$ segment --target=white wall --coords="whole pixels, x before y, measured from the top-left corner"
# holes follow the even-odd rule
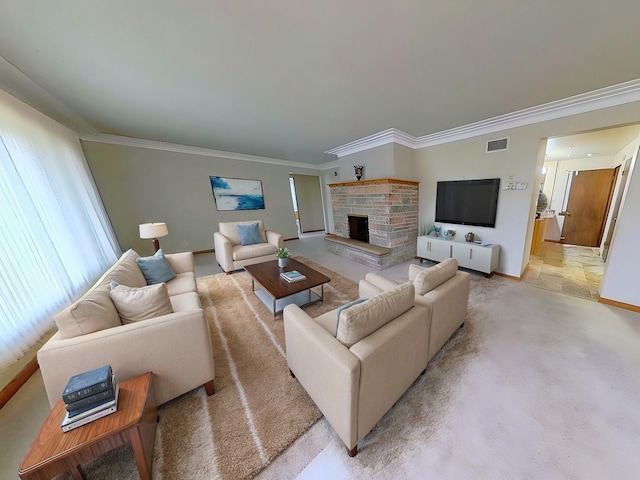
[[[601,297],[631,305],[640,306],[640,289],[638,285],[637,273],[640,267],[640,248],[638,248],[638,241],[640,235],[640,176],[637,154],[640,141],[637,141],[625,151],[633,156],[627,190],[624,194],[618,215],[609,252],[605,266],[604,276],[599,291]]]
[[[438,180],[500,177],[503,181],[513,176],[519,181],[528,182],[529,188],[524,191],[501,191],[498,206],[497,224],[495,229],[472,228],[485,241],[501,245],[501,259],[498,271],[510,276],[519,276],[528,264],[529,250],[539,183],[539,169],[542,164],[540,157],[541,145],[547,138],[640,122],[640,101],[598,110],[493,133],[487,135],[424,148],[416,151],[416,169],[417,179],[420,183],[420,225],[433,221],[435,210],[435,187]],[[640,174],[635,173],[630,181],[631,186],[618,217],[619,224],[614,234],[601,288],[601,295],[607,299],[640,306],[640,289],[631,286],[630,272],[640,270],[640,255],[636,246],[640,227],[637,219],[640,214]],[[503,153],[484,154],[486,139],[510,136],[509,149]],[[459,232],[460,226],[450,226]]]
[[[281,233],[285,239],[298,238],[289,183],[289,173],[318,174],[315,170],[290,166],[238,160],[194,154],[171,152],[153,149],[83,141],[83,149],[121,247],[125,249],[131,247],[141,254],[152,253],[151,241],[138,238],[138,225],[145,222],[160,221],[168,223],[169,235],[159,239],[162,248],[168,252],[183,251],[199,251],[213,249],[213,233],[218,230],[218,222],[225,221],[263,219],[267,228]],[[261,180],[265,202],[265,210],[239,211],[217,211],[209,179],[210,175]]]
[[[497,271],[511,276],[519,277],[524,267],[522,263],[522,253],[526,240],[533,195],[537,198],[536,169],[540,139],[528,135],[519,129],[510,132],[509,149],[504,151],[485,153],[487,140],[495,138],[495,134],[467,139],[451,143],[416,150],[416,171],[420,186],[420,206],[419,215],[421,227],[434,224],[437,181],[452,180],[494,178],[501,178],[501,183],[495,228],[442,224],[448,229],[457,230],[456,241],[464,241],[464,234],[472,230],[483,242],[501,245],[500,263]],[[526,182],[528,187],[524,190],[505,190],[506,183],[511,181]]]

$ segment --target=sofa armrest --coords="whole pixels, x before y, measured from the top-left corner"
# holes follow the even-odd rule
[[[266,230],[267,243],[269,243],[277,247],[278,248],[282,248],[283,246],[283,239],[282,235],[273,231]]]
[[[176,274],[189,272],[195,272],[195,267],[194,256],[192,252],[181,252],[177,253],[165,254],[166,259],[172,269]]]
[[[358,359],[326,330],[296,305],[288,305],[283,312],[287,360],[289,368],[330,423],[340,438],[350,449],[357,444],[357,411],[358,389],[360,378],[360,365]]]
[[[469,272],[458,271],[455,276],[428,292],[423,297],[417,296],[421,305],[426,304],[431,305],[432,313],[432,320],[429,353],[430,360],[466,319],[470,284],[470,276]]]
[[[233,271],[232,243],[228,238],[219,232],[214,232],[214,245],[216,260],[225,272],[229,272]]]
[[[397,287],[399,284],[385,278],[377,274],[371,272],[366,274],[364,280],[361,280],[360,287],[360,297],[365,298],[369,298],[374,295]]]
[[[118,382],[149,371],[154,373],[154,388],[158,405],[214,379],[215,375],[210,335],[203,311],[199,309],[169,314],[68,339],[61,339],[59,334],[54,335],[38,352],[38,359],[49,402],[52,407],[58,401],[67,382],[72,375],[110,364]]]
[[[415,380],[427,365],[428,348],[430,328],[430,319],[422,307],[415,306],[353,345],[350,351],[360,359],[361,370],[358,415],[358,441],[363,438]]]

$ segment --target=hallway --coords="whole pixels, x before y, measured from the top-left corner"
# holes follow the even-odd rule
[[[529,265],[524,274],[521,281],[530,285],[578,297],[597,301],[599,297],[598,290],[603,275],[604,263],[597,248],[563,244],[552,242],[544,242],[538,255],[530,255]]]

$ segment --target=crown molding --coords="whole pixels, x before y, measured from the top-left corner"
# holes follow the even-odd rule
[[[412,148],[416,148],[416,138],[400,130],[391,128],[335,148],[325,151],[324,153],[336,155],[340,157],[379,146],[391,143],[397,143]]]
[[[316,165],[267,157],[223,151],[201,147],[191,146],[137,138],[108,134],[98,134],[96,135],[83,135],[79,138],[84,141],[156,150],[187,154],[253,162],[305,168],[305,169],[322,170],[326,168],[333,168],[328,163],[320,166]]]
[[[326,151],[325,153],[334,154],[341,157],[393,142],[415,149],[451,142],[482,135],[494,133],[523,126],[633,102],[640,101],[640,78],[630,81],[521,110],[458,127],[419,137],[415,137],[396,129],[392,128]]]

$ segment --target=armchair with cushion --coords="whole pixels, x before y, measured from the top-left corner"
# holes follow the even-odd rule
[[[290,370],[322,412],[346,447],[350,456],[357,454],[357,445],[426,368],[430,326],[430,319],[425,309],[414,304],[415,289],[407,282],[347,308],[336,309],[313,319],[296,305],[288,305],[283,311],[287,361]]]
[[[219,223],[219,231],[214,233],[214,244],[216,260],[223,270],[228,274],[247,265],[264,262],[275,259],[276,249],[283,247],[283,240],[282,235],[272,231],[265,230],[262,219],[253,221],[223,222]]]
[[[470,284],[470,273],[458,271],[458,263],[456,259],[450,258],[428,269],[414,264],[409,265],[408,279],[415,286],[415,303],[427,309],[431,320],[431,325],[428,360],[430,360],[453,334],[464,323],[466,318]],[[380,293],[397,287],[397,283],[393,282],[374,273],[368,273],[360,283],[360,296],[370,297]]]

